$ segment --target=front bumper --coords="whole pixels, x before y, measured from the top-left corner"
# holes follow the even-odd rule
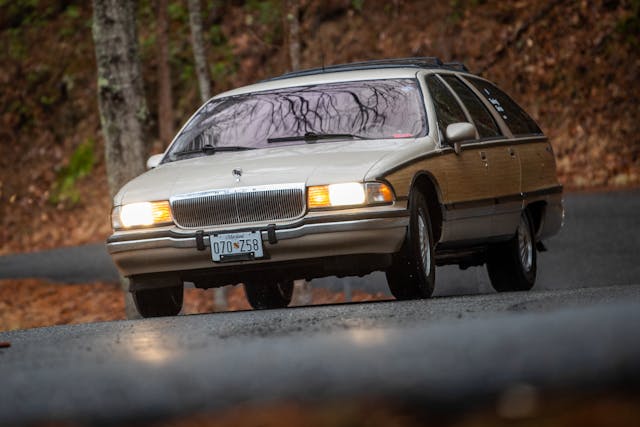
[[[265,225],[235,229],[210,229],[187,231],[175,228],[116,232],[107,241],[107,248],[119,270],[125,276],[167,272],[181,272],[195,270],[223,268],[234,266],[240,274],[246,265],[253,269],[262,264],[348,255],[373,254],[389,254],[398,252],[404,240],[409,219],[406,206],[364,208],[341,213],[332,212],[308,216],[289,224]],[[216,263],[211,260],[209,234],[235,231],[260,230],[266,258],[247,261]]]

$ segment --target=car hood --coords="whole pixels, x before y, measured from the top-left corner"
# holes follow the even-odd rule
[[[303,183],[307,185],[317,185],[343,182],[362,181],[370,169],[384,157],[416,141],[412,139],[394,140],[325,142],[238,152],[221,152],[211,155],[164,164],[143,174],[126,184],[114,199],[116,205],[141,201],[164,200],[177,195],[209,190],[273,184],[294,183]],[[233,169],[241,170],[241,177],[239,181],[233,175]]]

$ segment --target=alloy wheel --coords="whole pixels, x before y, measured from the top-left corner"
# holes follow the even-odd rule
[[[425,275],[429,275],[431,268],[431,263],[429,235],[427,228],[426,222],[422,212],[418,216],[419,247],[420,248],[421,260]]]
[[[529,223],[526,217],[523,215],[520,220],[517,233],[518,237],[518,245],[521,265],[525,271],[530,272],[533,265],[533,240],[531,234]]]

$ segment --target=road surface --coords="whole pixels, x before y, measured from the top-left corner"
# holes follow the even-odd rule
[[[491,397],[522,383],[541,390],[583,390],[587,387],[605,388],[640,385],[640,285],[619,287],[438,298],[422,301],[351,304],[186,316],[45,328],[0,334],[0,340],[12,342],[10,348],[0,350],[0,425],[21,424],[46,420],[82,422],[91,424],[145,421],[205,410],[219,410],[240,404],[279,401],[316,401],[373,397],[391,401],[462,405]]]

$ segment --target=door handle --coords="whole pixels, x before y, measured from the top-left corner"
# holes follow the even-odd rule
[[[481,160],[483,163],[485,168],[488,168],[488,162],[486,152],[482,151],[479,152],[479,153]]]
[[[515,150],[511,147],[509,147],[508,150],[509,155],[513,158],[517,157],[516,156]]]

